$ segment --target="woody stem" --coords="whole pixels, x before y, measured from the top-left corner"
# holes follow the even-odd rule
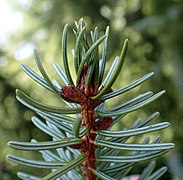
[[[85,170],[84,175],[85,173],[86,180],[95,180],[97,175],[93,174],[92,169],[95,169],[96,167],[96,162],[95,155],[96,145],[93,143],[96,137],[96,134],[92,133],[94,132],[95,119],[93,113],[94,115],[94,109],[91,104],[90,100],[89,99],[88,103],[83,105],[82,108],[83,125],[87,125],[89,129],[88,133],[84,136],[82,138],[82,146],[81,151],[84,153],[85,157],[85,163],[84,161]]]

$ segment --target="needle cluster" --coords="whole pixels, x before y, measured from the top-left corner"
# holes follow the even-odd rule
[[[166,153],[175,146],[171,143],[160,143],[161,137],[157,136],[152,142],[147,136],[142,143],[127,143],[131,137],[140,135],[167,128],[171,123],[165,122],[154,124],[151,123],[159,116],[159,112],[152,113],[145,121],[137,119],[129,129],[113,130],[113,125],[124,118],[127,114],[143,107],[157,99],[165,92],[164,90],[154,94],[152,91],[145,92],[126,102],[110,109],[106,111],[106,100],[119,96],[140,85],[152,77],[154,73],[151,72],[141,77],[130,84],[113,92],[112,86],[116,80],[123,66],[128,46],[128,40],[125,40],[120,55],[116,57],[106,76],[104,76],[107,54],[109,31],[109,27],[107,27],[104,35],[99,37],[98,27],[90,32],[90,37],[87,37],[86,28],[82,18],[79,22],[75,22],[76,28],[74,32],[76,39],[75,47],[72,50],[73,60],[68,60],[67,51],[67,41],[68,25],[66,24],[63,30],[62,41],[62,51],[63,69],[58,64],[54,64],[54,68],[61,79],[64,83],[63,86],[54,80],[52,81],[47,74],[43,66],[38,52],[34,49],[34,55],[37,66],[41,74],[41,76],[26,65],[22,64],[22,68],[28,76],[48,90],[56,94],[61,100],[67,104],[68,108],[47,105],[40,102],[27,95],[20,90],[16,90],[16,98],[23,104],[37,113],[37,116],[32,117],[32,121],[38,128],[52,137],[52,141],[39,142],[33,138],[30,142],[9,141],[8,145],[13,148],[28,151],[37,151],[41,153],[44,160],[42,161],[28,159],[14,155],[8,155],[8,159],[13,162],[31,167],[51,169],[50,173],[44,177],[40,177],[27,174],[22,172],[18,172],[18,176],[22,179],[46,180],[61,179],[66,180],[70,179],[87,180],[93,180],[97,179],[110,180],[120,179],[128,174],[134,165],[142,161],[150,160]],[[156,163],[153,160],[139,176],[140,180],[154,180],[159,178],[166,172],[167,168],[163,167],[153,172]],[[71,74],[69,65],[72,61],[74,64],[76,79],[75,83]],[[103,45],[102,52],[99,52],[99,46]]]

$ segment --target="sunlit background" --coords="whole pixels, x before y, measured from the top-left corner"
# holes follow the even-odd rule
[[[34,127],[31,121],[31,117],[34,113],[23,106],[15,99],[15,89],[20,89],[36,99],[49,104],[61,104],[57,99],[26,76],[20,68],[20,64],[24,63],[30,66],[37,71],[32,54],[34,47],[40,52],[44,65],[52,79],[58,79],[55,75],[54,71],[52,67],[52,63],[56,62],[62,65],[60,53],[61,42],[60,44],[62,30],[65,23],[69,23],[70,27],[69,31],[68,48],[70,48],[69,56],[71,56],[71,50],[74,46],[75,40],[72,31],[74,27],[74,21],[83,17],[86,23],[88,32],[97,25],[102,35],[107,25],[110,25],[110,47],[108,51],[108,70],[114,58],[119,52],[125,38],[128,38],[130,43],[127,58],[121,76],[113,88],[117,89],[131,82],[149,72],[153,71],[156,73],[151,80],[140,87],[133,90],[129,93],[122,95],[119,103],[119,99],[110,102],[110,107],[134,97],[139,94],[150,90],[156,92],[166,88],[166,94],[158,100],[143,109],[137,111],[128,116],[119,123],[115,128],[119,128],[129,127],[137,117],[144,119],[152,113],[156,111],[160,111],[161,115],[157,121],[167,121],[171,122],[171,127],[161,132],[163,142],[175,142],[176,148],[168,154],[158,160],[158,166],[166,165],[170,168],[166,174],[165,179],[170,179],[179,180],[183,179],[183,135],[182,131],[183,127],[183,34],[183,0],[169,0],[165,1],[153,0],[100,0],[96,1],[90,0],[31,0],[27,1],[23,0],[0,0],[0,138],[0,179],[6,180],[13,179],[17,179],[16,172],[20,169],[26,172],[32,171],[32,169],[17,165],[6,161],[6,155],[11,152],[16,154],[21,153],[7,147],[7,142],[11,140],[20,140],[28,141],[32,138],[36,138],[40,140],[47,140],[50,138]],[[27,153],[23,152],[23,156],[37,158],[37,154]],[[139,168],[145,166],[145,163],[139,165]],[[158,133],[147,135],[152,137]],[[134,169],[134,173],[138,173],[138,169]],[[43,169],[39,173],[44,174]],[[141,142],[141,138],[137,140]]]

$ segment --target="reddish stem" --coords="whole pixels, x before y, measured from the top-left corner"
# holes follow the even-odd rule
[[[107,118],[102,118],[97,120],[97,122],[94,116],[95,108],[96,107],[102,102],[98,100],[93,100],[90,98],[98,93],[98,86],[95,86],[92,80],[89,86],[85,87],[85,78],[87,71],[87,66],[85,66],[82,72],[80,83],[75,87],[76,86],[66,86],[62,88],[62,96],[64,96],[66,100],[68,100],[77,103],[81,105],[82,113],[81,111],[82,117],[82,126],[87,126],[89,130],[86,135],[85,134],[82,138],[82,143],[77,145],[72,146],[72,148],[75,148],[80,150],[85,156],[85,160],[82,164],[85,168],[84,174],[86,178],[86,180],[94,180],[96,179],[96,175],[94,174],[92,170],[96,168],[96,164],[95,151],[97,147],[94,142],[95,139],[97,134],[96,131],[102,129],[107,129],[110,125],[112,123],[112,119],[111,117]]]

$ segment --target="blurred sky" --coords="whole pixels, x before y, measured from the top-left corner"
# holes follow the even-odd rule
[[[23,21],[23,15],[19,12],[13,8],[8,0],[0,0],[0,25],[1,23],[0,30],[0,48],[6,51],[7,51],[8,47],[10,47],[11,42],[8,42],[8,36],[11,34],[15,34],[19,31],[19,27],[22,25]],[[16,60],[24,60],[32,55],[33,46],[29,44],[26,45],[18,47],[17,48],[15,53],[14,56]],[[29,5],[31,1],[17,0],[17,1],[23,8],[27,8]]]
[[[0,44],[3,46],[1,47],[6,46],[7,42],[7,38],[8,34],[13,32],[17,31],[19,27],[22,23],[23,21],[23,17],[21,13],[14,10],[11,7],[7,0],[0,0],[0,25],[1,23],[0,32]]]

